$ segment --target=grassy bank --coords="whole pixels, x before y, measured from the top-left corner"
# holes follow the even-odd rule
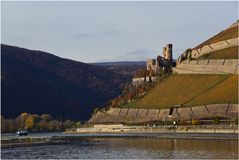
[[[231,47],[215,51],[205,54],[199,57],[201,59],[238,59],[238,46],[235,46]]]
[[[238,37],[238,26],[233,26],[235,27],[229,28],[220,32],[214,36],[205,41],[196,47],[194,48],[196,49],[202,47],[202,46],[218,42],[225,40],[234,38]]]
[[[194,106],[207,104],[232,103],[238,103],[238,94],[237,90],[238,86],[238,75],[193,75],[195,74],[189,75],[180,75],[174,74],[159,83],[149,92],[142,98],[127,105],[127,107],[134,108],[132,107],[145,108],[166,108],[171,107],[175,105]]]

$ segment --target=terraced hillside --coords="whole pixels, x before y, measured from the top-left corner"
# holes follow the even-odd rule
[[[185,75],[180,75],[174,74],[159,83],[142,98],[136,102],[134,102],[124,107],[148,108],[165,108],[172,107],[176,105],[187,106],[195,106],[207,104],[233,103],[238,103],[238,90],[237,92],[238,84],[238,75],[189,75],[191,74]]]
[[[205,54],[199,57],[199,59],[238,59],[238,46],[233,46],[228,48],[227,48],[211,52],[207,54]]]
[[[205,41],[194,48],[194,49],[201,48],[202,46],[218,42],[229,39],[238,37],[238,25],[235,25],[239,22],[236,23],[224,30],[220,32],[214,36]]]

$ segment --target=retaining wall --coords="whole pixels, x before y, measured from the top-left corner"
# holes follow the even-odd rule
[[[237,59],[228,59],[214,60],[207,59],[209,60],[191,60],[193,61],[186,60],[181,63],[177,63],[176,67],[174,68],[173,69],[174,73],[183,74],[238,74],[238,66],[239,64]]]
[[[105,113],[99,112],[96,113],[88,122],[93,124],[102,123],[140,123],[144,122],[163,121],[171,121],[175,120],[180,121],[185,121],[193,119],[209,119],[215,117],[217,117],[229,119],[234,119],[238,118],[238,104],[211,104],[213,105],[198,106],[194,107],[178,108],[174,108],[174,109],[171,116],[169,114],[170,109],[149,109],[121,108],[123,109],[117,108],[111,108],[107,111]]]
[[[215,51],[230,47],[234,46],[238,46],[238,37],[236,38],[234,38],[218,42],[203,46],[202,47],[197,49],[193,49],[191,53],[192,57],[192,58],[196,58],[205,54]]]

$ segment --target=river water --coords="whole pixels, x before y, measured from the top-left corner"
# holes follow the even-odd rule
[[[5,148],[1,149],[1,158],[4,159],[73,159],[102,159],[106,158],[111,159],[169,159],[178,159],[182,158],[187,159],[200,159],[205,158],[209,159],[220,158],[232,159],[233,158],[238,159],[238,140],[229,140],[231,139],[223,140],[189,139],[169,139],[137,137],[123,136],[112,137],[93,137],[85,139],[72,143],[63,144],[57,145],[46,145],[25,147]],[[50,133],[48,134],[40,134],[42,137],[54,135],[58,133]],[[2,135],[3,139],[10,136],[10,137],[15,135]],[[57,135],[61,135],[60,133]]]

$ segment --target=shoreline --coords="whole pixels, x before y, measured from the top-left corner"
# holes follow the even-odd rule
[[[238,140],[238,134],[236,133],[175,133],[171,132],[165,133],[105,133],[100,133],[95,134],[91,133],[82,134],[76,133],[72,133],[69,135],[60,136],[56,136],[40,138],[34,137],[18,138],[6,140],[1,140],[1,147],[2,149],[6,148],[21,147],[33,146],[46,145],[51,145],[68,144],[77,142],[88,141],[93,141],[97,143],[101,140],[109,138],[147,138],[168,139],[186,139],[197,140],[201,139],[212,140]]]

